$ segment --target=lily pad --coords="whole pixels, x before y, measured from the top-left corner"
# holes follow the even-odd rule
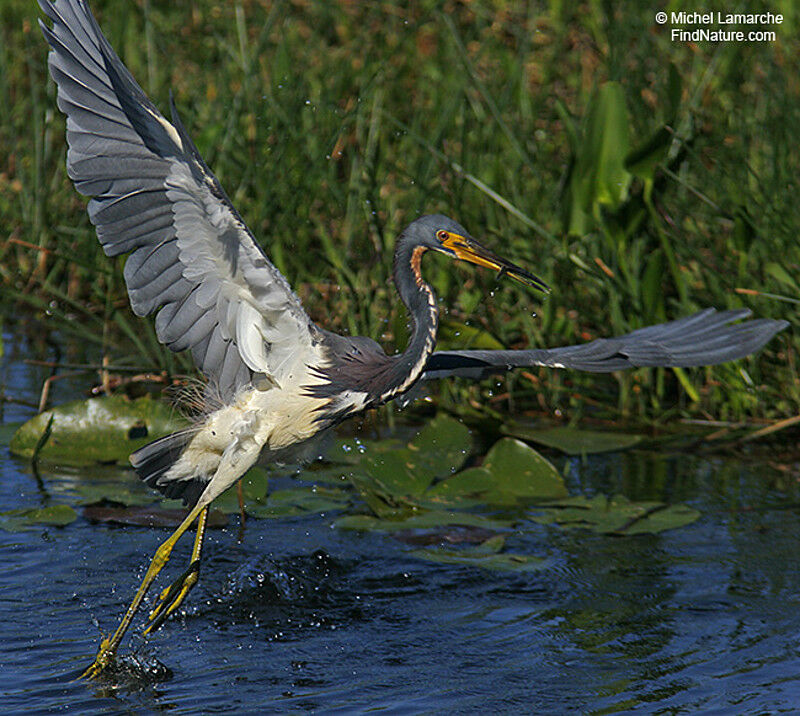
[[[451,475],[461,467],[470,451],[472,443],[469,429],[462,423],[444,414],[440,414],[426,424],[419,433],[409,443],[408,447],[412,454],[411,463],[411,471],[423,473],[430,478],[428,484],[437,478]]]
[[[241,478],[243,499],[246,506],[252,503],[256,503],[264,499],[268,492],[269,474],[265,468],[258,466],[252,468]],[[238,488],[234,487],[229,489],[214,501],[215,508],[226,514],[230,514],[239,512]]]
[[[685,505],[670,505],[659,502],[632,502],[620,494],[608,499],[604,494],[589,498],[579,496],[548,503],[546,507],[533,511],[529,516],[531,520],[540,524],[554,524],[567,529],[580,528],[606,534],[619,535],[654,534],[666,530],[685,526],[697,520],[701,513]]]
[[[0,529],[10,532],[14,532],[38,525],[65,526],[77,519],[77,513],[73,508],[67,505],[60,504],[39,508],[23,508],[0,512]]]
[[[450,475],[462,465],[471,447],[470,431],[460,422],[444,415],[440,415],[430,422],[404,447],[383,443],[363,443],[359,445],[361,456],[360,462],[348,464],[350,480],[375,514],[381,517],[398,519],[406,516],[417,506],[426,490],[436,478]]]
[[[347,515],[337,520],[335,524],[338,528],[368,531],[381,531],[390,532],[439,528],[448,525],[457,525],[490,529],[509,529],[513,523],[507,520],[497,519],[473,513],[438,510],[426,510],[412,514],[402,519],[383,519],[369,515]]]
[[[83,510],[83,517],[89,521],[126,526],[138,526],[154,528],[177,528],[187,516],[187,509],[169,509],[161,507],[147,506],[115,506],[102,503],[87,505]],[[218,510],[214,509],[209,512],[208,520],[206,524],[207,528],[220,528],[227,525],[228,517]]]
[[[504,552],[500,551],[504,544],[504,537],[496,536],[476,547],[459,549],[439,548],[425,548],[412,551],[410,554],[418,558],[437,563],[475,567],[492,571],[530,571],[539,570],[550,564],[547,559],[530,555]]]
[[[546,429],[540,429],[516,423],[509,423],[502,426],[501,430],[504,434],[509,435],[557,449],[569,455],[584,455],[618,451],[628,449],[642,442],[642,436],[631,434],[586,430],[569,427],[558,427]]]
[[[314,487],[301,487],[276,491],[270,494],[265,503],[249,505],[246,510],[248,515],[257,518],[277,518],[333,511],[345,509],[349,504],[349,495],[346,491],[334,488]]]
[[[430,501],[463,506],[470,500],[476,500],[491,505],[512,505],[522,500],[541,499],[553,499],[568,496],[563,479],[553,465],[535,450],[521,441],[510,438],[503,438],[490,449],[482,466],[465,470],[439,483],[426,492],[425,498]]]
[[[110,396],[70,402],[44,412],[23,424],[12,437],[9,447],[12,453],[24,458],[31,459],[52,418],[51,434],[37,455],[41,459],[68,465],[86,465],[99,462],[105,463],[126,462],[130,453],[150,442],[185,426],[186,422],[170,406],[147,395],[132,401],[124,396]]]

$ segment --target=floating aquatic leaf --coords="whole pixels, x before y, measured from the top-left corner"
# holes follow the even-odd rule
[[[497,519],[478,514],[472,513],[437,510],[426,510],[411,514],[402,519],[384,519],[367,515],[349,515],[339,518],[336,522],[336,526],[343,529],[349,529],[369,531],[384,531],[389,532],[438,528],[449,525],[458,525],[496,530],[510,528],[513,523],[507,520]]]
[[[441,544],[484,544],[498,536],[496,531],[482,527],[462,525],[445,525],[424,531],[414,530],[401,530],[393,533],[393,538],[408,545],[421,546],[427,546]]]
[[[12,437],[9,448],[13,454],[31,459],[52,418],[51,434],[41,449],[39,458],[67,465],[85,465],[95,463],[126,462],[130,453],[157,438],[181,428],[187,423],[166,404],[153,399],[149,395],[133,400],[120,396],[108,396],[67,403],[42,413],[23,424]]]
[[[505,491],[526,498],[539,498],[560,497],[568,494],[562,477],[553,465],[535,450],[521,441],[511,438],[503,438],[492,446],[482,466],[491,472],[493,481]]]
[[[426,492],[425,499],[430,502],[463,507],[476,500],[491,505],[512,505],[522,500],[559,498],[568,494],[562,478],[553,465],[532,448],[519,440],[504,438],[497,442],[490,450],[480,468],[470,468],[440,482]]]
[[[541,429],[517,423],[507,423],[500,428],[503,433],[557,449],[569,455],[593,454],[627,449],[636,445],[643,440],[642,436],[630,434],[579,429],[570,427],[560,427]]]
[[[469,429],[462,423],[444,414],[439,414],[425,425],[419,433],[410,442],[408,447],[412,454],[410,462],[412,471],[421,473],[430,478],[425,487],[437,478],[448,476],[456,472],[464,462],[471,449],[471,435]]]
[[[268,492],[269,474],[265,468],[257,466],[250,469],[242,478],[242,491],[244,502],[246,506],[264,499]],[[226,514],[230,514],[239,512],[238,488],[234,486],[214,501],[214,507]]]
[[[556,524],[564,528],[581,528],[607,534],[628,535],[658,532],[687,525],[698,519],[700,515],[698,511],[684,505],[669,505],[659,502],[632,502],[620,494],[608,499],[604,494],[589,498],[580,496],[551,502],[542,508],[538,508],[530,513],[530,519],[540,524]]]
[[[73,508],[67,505],[61,504],[38,508],[23,508],[0,512],[0,529],[11,532],[15,532],[38,525],[66,526],[77,519],[77,514]]]
[[[336,439],[324,455],[325,461],[334,465],[355,465],[360,464],[366,455],[371,455],[387,453],[406,447],[405,441],[395,437],[389,437],[379,440],[370,440],[357,437],[342,439]]]
[[[431,548],[425,548],[412,551],[412,555],[418,558],[438,563],[475,567],[493,571],[532,571],[542,569],[548,565],[549,560],[529,555],[500,552],[504,539],[500,537],[487,541],[493,544],[485,543],[477,547],[461,549]]]
[[[353,472],[351,466],[343,464],[337,464],[321,467],[314,467],[305,470],[300,474],[300,478],[316,484],[327,484],[341,486],[347,485]]]
[[[492,474],[486,467],[477,467],[464,470],[451,477],[436,484],[425,493],[425,504],[433,506],[447,506],[457,508],[466,508],[489,501],[493,504],[506,504],[515,502],[513,495],[503,495],[498,487],[492,483]],[[503,496],[498,500],[498,494]]]
[[[88,521],[128,526],[138,526],[154,528],[175,528],[181,524],[187,515],[187,509],[169,509],[161,507],[147,506],[115,506],[101,503],[84,506],[82,514]],[[228,519],[220,510],[210,510],[206,524],[207,528],[220,528],[227,525]]]
[[[349,504],[349,495],[347,491],[334,488],[310,487],[300,487],[272,492],[264,504],[253,504],[247,506],[247,514],[257,518],[276,518],[332,511],[345,509]]]

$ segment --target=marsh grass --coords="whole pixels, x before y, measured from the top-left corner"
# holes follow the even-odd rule
[[[255,234],[301,296],[313,318],[333,330],[376,337],[390,350],[404,346],[406,319],[389,280],[394,236],[420,213],[446,212],[508,257],[530,267],[556,289],[544,303],[517,285],[431,257],[424,267],[449,321],[484,330],[509,348],[560,344],[618,333],[705,307],[751,307],[756,315],[794,319],[800,279],[797,134],[800,127],[800,14],[789,0],[769,6],[787,17],[775,43],[692,46],[674,42],[654,24],[651,9],[602,3],[424,2],[408,7],[392,3],[239,2],[178,4],[149,0],[106,2],[91,3],[110,42],[164,113],[170,89],[196,143]],[[127,306],[120,261],[104,257],[64,167],[64,122],[45,72],[46,49],[28,0],[6,0],[0,9],[0,273],[3,306],[29,306],[27,317],[49,315],[44,325],[76,337],[111,359],[185,372],[189,361],[160,347],[150,324],[135,318]],[[458,384],[436,388],[441,404],[490,417],[496,409],[545,410],[575,419],[586,413],[661,421],[688,413],[729,420],[797,414],[800,388],[794,368],[799,341],[790,328],[757,358],[712,369],[641,371],[601,378],[535,370],[481,386]],[[461,332],[452,329],[448,344],[459,345]]]

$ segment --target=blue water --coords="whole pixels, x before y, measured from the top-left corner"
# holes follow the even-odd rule
[[[389,713],[500,712],[779,713],[800,710],[800,519],[797,478],[757,459],[628,453],[571,461],[571,492],[621,492],[632,498],[685,502],[703,512],[698,523],[655,536],[611,537],[526,524],[508,538],[508,549],[550,558],[543,571],[511,574],[422,562],[409,556],[409,547],[389,536],[338,530],[332,526],[335,515],[247,521],[240,544],[235,515],[226,528],[209,531],[200,582],[180,614],[149,639],[141,638],[142,613],[119,651],[143,663],[160,663],[172,676],[146,684],[141,675],[105,684],[72,681],[94,656],[101,630],[112,631],[166,530],[96,525],[81,518],[65,528],[37,527],[20,533],[0,533],[0,705],[2,713],[293,712],[347,713],[374,710]],[[59,501],[65,475],[43,470],[39,486],[28,465],[0,446],[0,510]],[[7,359],[2,377],[7,393],[35,402],[38,398],[38,371]],[[159,587],[183,570],[191,547],[189,538],[176,549]],[[19,420],[34,412],[30,407],[6,404],[5,421]],[[64,383],[61,396],[78,388]]]

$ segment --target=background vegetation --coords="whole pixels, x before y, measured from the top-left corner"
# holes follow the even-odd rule
[[[707,307],[751,307],[756,315],[794,319],[800,294],[798,173],[800,169],[800,10],[789,0],[777,0],[762,8],[785,14],[774,43],[674,43],[666,26],[654,23],[655,10],[688,10],[684,3],[648,8],[635,3],[489,2],[314,2],[310,0],[170,3],[159,0],[92,1],[104,33],[156,104],[166,112],[170,87],[190,133],[255,234],[299,293],[313,318],[331,329],[376,337],[390,351],[404,346],[406,318],[389,279],[394,236],[419,213],[446,212],[491,246],[542,276],[555,290],[544,303],[519,285],[433,257],[424,268],[441,301],[444,322],[440,344],[524,347],[562,344],[615,334]],[[5,0],[0,7],[0,291],[8,328],[32,335],[35,357],[54,354],[48,345],[70,335],[80,338],[61,358],[188,373],[188,361],[169,355],[128,308],[120,262],[104,257],[64,166],[64,122],[46,73],[46,49],[30,0]],[[800,338],[790,327],[756,359],[694,372],[646,371],[603,377],[534,370],[478,386],[456,384],[437,387],[440,404],[460,412],[535,411],[575,419],[585,415],[663,421],[682,414],[728,420],[783,417],[800,413],[800,387],[795,368]]]

